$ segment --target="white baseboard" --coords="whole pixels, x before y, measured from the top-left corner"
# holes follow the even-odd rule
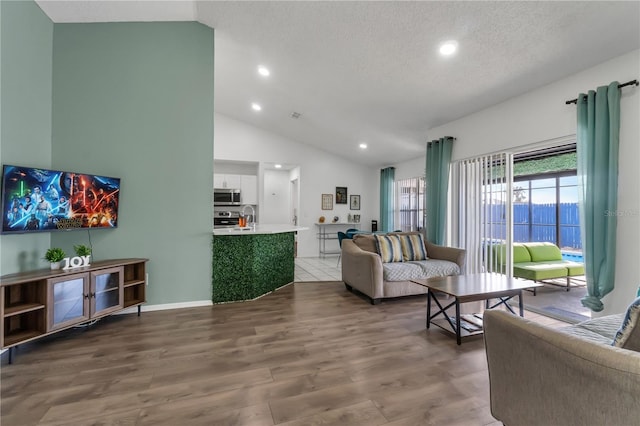
[[[213,306],[214,304],[211,300],[205,300],[201,301],[195,301],[164,304],[152,305],[141,305],[141,311],[144,312],[157,311],[175,309],[198,307],[209,306]],[[257,300],[275,291],[277,291],[294,283],[295,282],[290,282],[273,290],[273,291],[257,297],[253,299],[241,300],[226,302],[218,302],[217,304],[237,303]],[[113,315],[124,314],[137,313],[137,305],[112,314]]]
[[[150,305],[141,305],[141,311],[144,312],[159,311],[164,310],[177,309],[197,307],[209,306],[213,306],[213,302],[210,300],[205,300],[201,301],[197,301],[183,302],[164,304]],[[137,313],[137,306],[134,306],[115,313],[113,315],[124,314]]]

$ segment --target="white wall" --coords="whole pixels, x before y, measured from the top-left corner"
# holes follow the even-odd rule
[[[395,173],[395,180],[399,180],[403,179],[414,178],[424,176],[425,172],[426,160],[426,155],[424,155],[402,163],[400,163],[393,166],[396,168]],[[426,141],[425,143],[425,153],[426,151]]]
[[[566,105],[564,101],[576,98],[578,94],[617,80],[621,83],[640,78],[640,49],[564,79],[453,122],[431,129],[428,136],[429,140],[451,135],[457,138],[453,150],[453,160],[461,159],[503,150],[517,151],[519,147],[576,134],[576,105]],[[601,315],[624,311],[633,298],[640,283],[640,192],[638,185],[640,176],[640,88],[622,88],[619,169],[618,209],[622,216],[618,217],[616,273],[616,287],[603,301],[605,308]],[[417,170],[418,164],[413,160],[395,166],[407,173]]]
[[[349,213],[357,213],[361,215],[361,229],[370,229],[370,220],[379,218],[379,169],[356,164],[308,145],[291,140],[230,118],[217,112],[214,117],[214,160],[255,161],[262,163],[280,163],[300,166],[300,204],[299,225],[310,229],[298,233],[298,256],[303,257],[318,256],[318,244],[315,224],[321,215],[331,218],[337,215],[345,222]],[[361,211],[349,211],[349,204],[335,205],[335,186],[348,186],[348,194],[361,194]],[[334,194],[334,209],[330,211],[321,211],[321,196],[324,192]],[[259,167],[259,188],[264,188],[264,183],[260,175],[265,171],[263,167]],[[259,202],[264,202],[264,197]]]

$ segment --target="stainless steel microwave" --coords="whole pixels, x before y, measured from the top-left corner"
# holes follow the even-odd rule
[[[216,188],[214,191],[214,206],[224,206],[241,205],[241,194],[240,189]]]

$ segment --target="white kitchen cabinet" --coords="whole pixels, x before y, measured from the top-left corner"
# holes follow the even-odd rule
[[[241,192],[241,199],[243,204],[247,204],[258,205],[257,176],[249,175],[241,175],[241,182],[240,186]]]
[[[222,188],[237,189],[241,189],[241,184],[242,182],[241,175],[227,174],[214,174],[214,188]]]

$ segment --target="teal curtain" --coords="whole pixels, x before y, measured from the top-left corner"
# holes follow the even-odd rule
[[[429,242],[440,245],[444,244],[445,240],[447,205],[447,197],[449,181],[449,175],[452,151],[454,137],[444,137],[439,140],[435,140],[427,143],[426,157],[425,190],[426,194],[425,217],[426,238]]]
[[[393,194],[394,188],[395,168],[389,167],[381,170],[380,179],[380,230],[386,232],[390,232],[394,230],[394,203]]]
[[[617,215],[618,165],[620,110],[620,91],[618,82],[614,82],[607,86],[598,87],[596,92],[591,91],[586,95],[580,93],[577,103],[577,168],[579,192],[579,207],[587,289],[588,294],[581,301],[583,305],[595,312],[603,311],[601,299],[614,289],[615,271]]]

